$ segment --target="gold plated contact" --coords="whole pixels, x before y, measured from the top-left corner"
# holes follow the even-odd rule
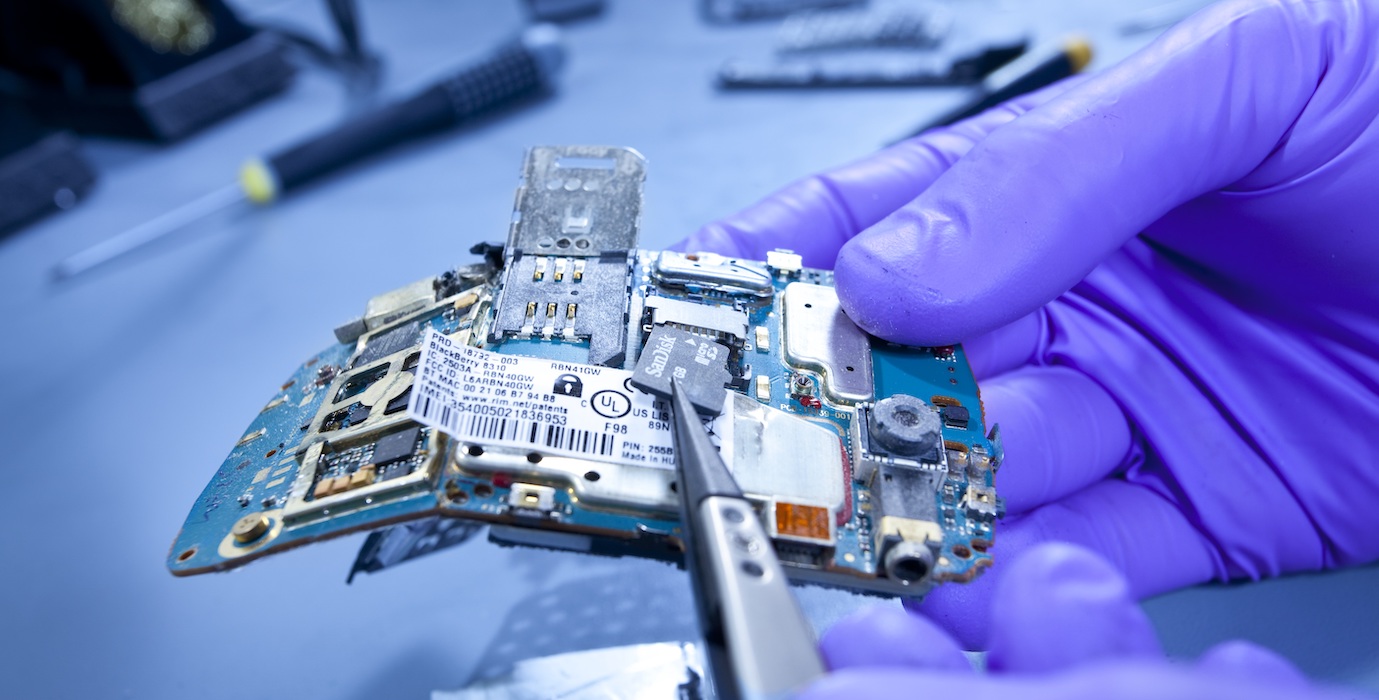
[[[271,524],[270,518],[261,513],[253,513],[240,518],[231,529],[231,533],[236,542],[247,543],[256,540],[268,531]]]

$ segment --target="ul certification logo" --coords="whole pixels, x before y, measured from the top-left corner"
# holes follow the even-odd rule
[[[573,374],[562,374],[557,377],[552,390],[554,394],[576,397],[581,397],[583,390],[583,382],[579,377]]]
[[[612,390],[604,390],[595,393],[591,400],[592,407],[601,416],[611,419],[616,419],[627,415],[631,408],[631,401],[625,394]]]

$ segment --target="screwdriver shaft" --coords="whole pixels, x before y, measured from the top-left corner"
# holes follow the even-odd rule
[[[113,260],[165,236],[190,223],[245,200],[245,195],[240,185],[237,183],[223,187],[116,236],[96,244],[61,261],[53,270],[54,276],[60,280],[74,277]]]

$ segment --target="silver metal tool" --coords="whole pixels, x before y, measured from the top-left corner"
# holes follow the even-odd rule
[[[719,698],[746,700],[783,699],[794,695],[825,673],[811,627],[798,606],[770,542],[751,504],[746,500],[708,436],[685,392],[677,379],[672,382],[673,429],[681,506],[682,533],[686,541],[686,567],[690,574],[713,679]]]

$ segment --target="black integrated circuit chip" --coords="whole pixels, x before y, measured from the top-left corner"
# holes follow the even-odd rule
[[[665,326],[657,326],[652,332],[636,364],[631,382],[636,387],[657,397],[670,398],[672,381],[677,381],[699,413],[716,416],[722,412],[725,399],[725,384],[732,378],[726,366],[730,355],[729,349],[720,343],[689,332]]]
[[[964,407],[960,405],[950,405],[941,407],[940,412],[945,425],[957,429],[967,429],[970,419],[970,412]]]
[[[424,330],[420,321],[412,321],[377,335],[370,339],[353,363],[352,367],[360,367],[397,352],[417,345]]]
[[[398,432],[390,434],[379,439],[375,445],[372,456],[370,461],[380,467],[390,463],[413,455],[420,432],[420,427],[414,426]]]

